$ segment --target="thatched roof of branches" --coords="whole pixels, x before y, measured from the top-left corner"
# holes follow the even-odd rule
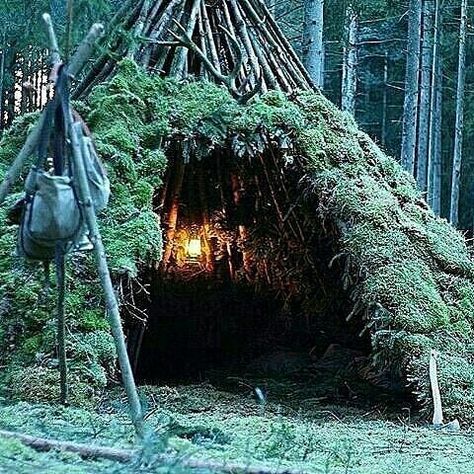
[[[86,96],[93,86],[106,80],[114,74],[117,60],[128,56],[152,72],[181,79],[191,76],[213,80],[227,86],[234,97],[244,100],[259,92],[270,90],[281,90],[287,93],[311,88],[311,80],[298,57],[270,14],[263,0],[166,0],[159,2],[147,0],[125,2],[123,9],[118,13],[111,26],[112,32],[102,44],[106,50],[97,60],[76,91],[76,97]]]
[[[268,13],[262,0],[144,0],[125,4],[102,45],[103,50],[77,88],[75,96],[84,100],[83,111],[94,132],[99,150],[109,166],[114,187],[114,201],[104,217],[104,237],[124,302],[133,291],[134,279],[141,268],[161,254],[161,234],[156,225],[154,194],[162,187],[168,150],[185,157],[192,151],[204,154],[226,149],[247,163],[257,162],[277,219],[274,235],[286,237],[272,248],[261,234],[250,235],[258,263],[251,271],[255,280],[279,281],[278,289],[285,294],[303,291],[309,308],[318,303],[311,299],[317,281],[324,287],[324,272],[337,266],[340,286],[350,304],[345,318],[359,321],[371,339],[373,364],[397,372],[423,404],[431,400],[428,373],[430,349],[439,349],[441,394],[450,414],[471,421],[474,413],[474,262],[462,236],[444,220],[434,216],[417,191],[414,181],[395,160],[385,155],[356,124],[313,88],[296,55]],[[14,330],[21,322],[22,348],[36,344],[37,319],[19,317],[37,304],[35,293],[26,293],[28,278],[8,271],[12,264],[2,256],[1,275],[3,297],[0,312],[4,332],[12,334],[10,348],[15,346]],[[74,268],[82,277],[73,283],[77,297],[70,303],[76,313],[74,332],[92,334],[90,348],[85,336],[70,350],[97,370],[107,362],[108,345],[102,341],[103,351],[91,359],[91,347],[96,346],[103,325],[91,280],[87,286],[79,283],[87,273],[87,261],[79,261]],[[23,120],[3,139],[0,164],[9,163],[28,120]],[[308,254],[308,246],[325,241],[329,254],[319,261]],[[44,377],[44,365],[37,372],[11,374],[13,381]],[[2,237],[2,245],[14,245],[14,230]],[[288,258],[274,258],[283,247]],[[52,342],[47,338],[39,343],[41,349]],[[301,273],[293,271],[299,265],[306,269]]]

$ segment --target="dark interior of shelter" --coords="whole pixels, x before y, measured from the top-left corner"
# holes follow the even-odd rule
[[[193,153],[183,159],[182,144],[169,151],[170,164],[161,193],[156,196],[156,208],[161,216],[164,240],[162,261],[144,278],[148,282],[147,323],[131,325],[129,346],[139,384],[151,384],[206,381],[215,374],[255,373],[261,376],[284,376],[311,372],[315,368],[334,363],[338,371],[358,360],[367,360],[370,353],[370,338],[360,313],[348,318],[355,304],[350,300],[348,273],[334,237],[337,230],[318,219],[318,203],[305,192],[306,182],[297,159],[289,159],[280,151],[266,151],[260,159],[237,158],[227,150],[217,149],[201,159]]]

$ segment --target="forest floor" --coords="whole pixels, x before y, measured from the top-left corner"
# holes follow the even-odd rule
[[[207,383],[181,384],[174,386],[142,386],[141,391],[146,404],[146,418],[149,435],[145,440],[143,452],[128,464],[104,460],[87,460],[67,452],[38,452],[16,441],[0,438],[0,473],[132,473],[191,472],[177,463],[163,465],[158,456],[166,452],[178,460],[201,459],[215,466],[194,472],[222,472],[216,466],[228,463],[260,467],[268,472],[285,469],[302,473],[413,474],[474,473],[474,433],[464,426],[459,434],[432,430],[426,422],[409,420],[409,411],[386,403],[367,405],[359,401],[331,404],[323,398],[309,398],[310,391],[303,391],[289,382],[267,382],[268,397],[264,403],[255,398],[255,392],[244,382],[233,379],[226,386]],[[117,392],[107,395],[97,411],[46,405],[36,405],[23,402],[12,404],[0,399],[0,429],[60,440],[123,448],[133,448],[133,431],[127,416],[123,395]]]

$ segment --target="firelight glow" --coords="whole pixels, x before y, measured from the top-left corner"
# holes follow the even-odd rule
[[[198,238],[191,238],[188,242],[188,256],[192,258],[196,258],[200,257],[202,252],[201,245],[201,240]]]

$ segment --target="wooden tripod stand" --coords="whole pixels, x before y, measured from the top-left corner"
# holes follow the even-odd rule
[[[82,124],[74,120],[70,106],[66,114],[67,132],[71,148],[71,157],[76,177],[76,184],[80,202],[94,252],[100,280],[106,301],[107,314],[116,349],[121,371],[123,384],[127,395],[131,417],[136,432],[139,437],[143,437],[143,414],[127,352],[124,334],[122,328],[118,303],[115,295],[107,262],[105,248],[103,244],[89,187],[85,163],[90,158],[88,149],[80,138],[82,134]],[[13,163],[0,187],[0,205],[2,204],[12,186],[19,177],[21,172],[27,161],[36,149],[45,120],[44,112],[34,129],[27,138],[21,151]],[[71,59],[69,67],[69,74],[75,76],[83,67],[91,55],[95,41],[103,34],[103,26],[95,23]],[[43,17],[48,31],[53,65],[60,63],[60,58],[58,45],[51,19],[47,13]],[[64,348],[60,348],[59,353],[60,365],[65,373],[66,364]],[[58,324],[59,332],[61,332],[61,324]],[[63,397],[65,393],[62,387]]]

